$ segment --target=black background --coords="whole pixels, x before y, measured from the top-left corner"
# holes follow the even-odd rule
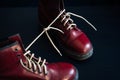
[[[88,25],[83,21],[76,18],[74,18],[76,23],[79,27],[81,29],[87,34],[91,41],[94,47],[94,54],[91,58],[86,61],[81,62],[73,60],[63,55],[63,57],[59,56],[55,50],[52,47],[49,41],[46,36],[47,35],[43,35],[31,48],[31,51],[35,53],[37,57],[38,56],[41,56],[43,59],[46,58],[48,62],[58,62],[62,61],[71,63],[77,67],[79,71],[79,80],[120,80],[120,51],[119,53],[120,47],[120,3],[116,0],[111,1],[101,0],[65,0],[65,4],[66,10],[83,16],[89,20],[98,30],[97,32],[95,31]],[[38,19],[38,13],[37,9],[38,1],[36,0],[0,0],[0,38],[8,37],[17,33],[21,33],[20,34],[23,40],[23,44],[24,44],[26,48],[28,44],[41,32]]]
[[[64,0],[64,1],[67,7],[68,6],[85,6],[92,5],[90,6],[99,5],[119,5],[120,4],[119,0]],[[36,6],[38,4],[38,0],[0,0],[0,6]]]

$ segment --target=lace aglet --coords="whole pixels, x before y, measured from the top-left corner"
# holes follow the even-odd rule
[[[62,54],[59,50],[58,52],[61,57],[62,55]]]
[[[97,29],[94,30],[97,31]]]
[[[97,31],[97,28],[94,27],[94,30]]]

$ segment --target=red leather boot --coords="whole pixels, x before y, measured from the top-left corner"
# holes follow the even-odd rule
[[[39,0],[39,5],[38,9],[39,15],[40,24],[44,27],[47,27],[44,30],[46,33],[51,42],[57,51],[61,54],[59,50],[54,44],[47,31],[51,29],[57,30],[55,31],[56,32],[52,31],[53,34],[52,35],[56,38],[56,42],[58,42],[62,49],[59,49],[64,51],[64,54],[66,54],[73,58],[77,60],[83,60],[88,59],[91,55],[92,57],[93,52],[93,48],[91,43],[89,39],[88,38],[85,33],[80,30],[70,17],[71,15],[79,18],[84,20],[86,22],[93,28],[96,30],[97,30],[94,26],[83,17],[76,14],[70,12],[66,12],[64,8],[64,5],[63,0]]]
[[[25,50],[22,43],[21,39],[19,35],[15,35],[10,37],[9,36],[8,40],[1,42],[0,43],[0,80],[78,80],[78,74],[76,68],[72,65],[68,63],[61,63],[63,62],[55,63],[50,63],[46,62],[46,59],[42,60],[41,60],[40,56],[39,58],[35,58],[33,53],[32,55],[30,52],[31,51],[25,51]]]

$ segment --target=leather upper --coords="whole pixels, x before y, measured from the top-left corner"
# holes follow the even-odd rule
[[[0,80],[67,80],[65,79],[70,80],[74,80],[74,79],[76,75],[76,68],[72,65],[68,63],[58,62],[60,63],[46,63],[47,68],[48,72],[48,74],[47,75],[42,72],[43,73],[37,73],[33,71],[33,72],[26,69],[21,65],[20,60],[21,58],[25,64],[26,62],[27,64],[27,61],[24,55],[23,55],[25,51],[21,45],[24,45],[20,43],[22,42],[19,35],[15,35],[10,37],[9,36],[9,41],[11,41],[13,42],[4,46],[5,45],[1,42],[0,44],[2,44],[2,47],[0,47]]]
[[[80,55],[89,53],[93,48],[91,43],[90,41],[84,32],[83,32],[76,26],[72,27],[74,28],[72,29],[67,30],[67,28],[71,23],[72,22],[68,22],[65,27],[62,23],[66,21],[61,22],[61,20],[63,17],[65,13],[64,14],[60,16],[60,18],[51,26],[58,28],[64,32],[64,34],[62,34],[56,31],[52,34],[56,34],[58,38],[57,42],[58,41],[60,41],[62,45],[68,49],[68,50],[72,50],[75,54]],[[60,11],[64,9],[64,5],[63,0],[53,1],[53,3],[52,3],[49,0],[48,2],[45,0],[44,1],[40,0],[39,1],[39,5],[38,10],[39,14],[37,15],[39,15],[39,19],[40,23],[43,27],[47,27],[58,15],[60,12]],[[54,7],[50,6],[50,2],[51,4],[53,4]],[[45,6],[44,4],[49,4]],[[56,1],[56,5],[55,3]]]

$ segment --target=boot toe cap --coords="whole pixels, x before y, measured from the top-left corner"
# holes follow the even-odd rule
[[[53,79],[55,79],[55,76],[57,77],[56,80],[78,80],[78,70],[75,68],[75,66],[73,66],[72,64],[69,64],[69,63],[63,63],[63,62],[61,62],[51,65],[51,69],[49,68],[52,74],[55,75],[55,76],[53,76]],[[54,67],[53,66],[54,65]],[[55,72],[53,73],[53,72]],[[55,73],[55,74],[54,73]]]
[[[69,55],[73,58],[79,60],[84,60],[92,56],[93,52],[93,47],[90,41],[87,36],[83,33],[82,34],[68,44],[66,48],[64,49],[68,55]]]

